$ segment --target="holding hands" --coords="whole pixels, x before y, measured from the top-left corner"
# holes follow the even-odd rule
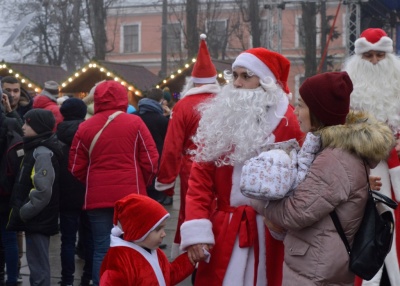
[[[189,259],[193,265],[201,261],[205,261],[208,262],[210,258],[210,250],[212,249],[212,245],[208,244],[204,244],[200,243],[201,244],[190,245],[187,249]]]

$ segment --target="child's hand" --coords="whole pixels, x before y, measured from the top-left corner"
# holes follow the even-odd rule
[[[210,255],[207,255],[205,251],[210,252],[212,245],[206,244],[200,244],[202,243],[198,244],[192,245],[187,248],[188,255],[190,262],[194,265],[198,262],[206,260],[209,256]]]

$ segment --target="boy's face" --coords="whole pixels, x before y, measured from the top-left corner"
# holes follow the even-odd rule
[[[25,124],[22,126],[23,134],[24,132],[24,137],[32,137],[37,135],[37,134],[27,123],[23,123]]]
[[[141,242],[136,243],[142,247],[149,248],[147,249],[155,250],[159,247],[162,242],[164,237],[166,236],[165,229],[166,224],[166,220],[164,220],[157,228],[150,232],[146,238]]]

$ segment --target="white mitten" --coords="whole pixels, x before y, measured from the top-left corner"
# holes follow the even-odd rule
[[[290,189],[296,178],[297,174],[296,168],[297,162],[296,150],[291,150],[290,157],[284,150],[271,150],[266,152],[262,152],[259,156],[250,159],[246,161],[242,169],[240,184],[240,190],[244,196],[256,199],[267,200],[274,200],[283,198]]]
[[[292,187],[292,189],[296,188],[298,184],[304,180],[308,170],[315,158],[315,154],[320,150],[321,144],[320,136],[316,135],[315,136],[312,132],[308,132],[305,140],[297,156],[297,161],[298,165],[297,172],[297,177]]]

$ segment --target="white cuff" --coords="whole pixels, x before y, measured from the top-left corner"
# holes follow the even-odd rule
[[[394,194],[395,194],[396,201],[399,202],[400,200],[400,166],[397,166],[397,167],[389,169],[390,178]]]
[[[182,224],[180,229],[181,233],[181,241],[180,250],[185,251],[187,247],[197,244],[201,243],[206,244],[215,244],[214,235],[212,229],[212,223],[207,219],[197,219],[193,220],[187,221]]]
[[[169,184],[165,184],[158,182],[157,178],[156,177],[155,184],[155,189],[158,191],[163,191],[173,188],[175,184],[175,181]]]

